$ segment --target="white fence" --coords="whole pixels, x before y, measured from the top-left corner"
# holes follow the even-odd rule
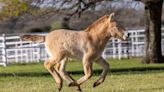
[[[103,56],[103,57],[108,58],[116,58],[120,59],[122,58],[137,57],[143,57],[145,53],[144,50],[145,52],[144,48],[145,50],[145,32],[142,28],[142,30],[128,30],[128,33],[130,33],[130,39],[127,41],[122,41],[118,39],[113,39],[109,40],[109,41],[104,51]],[[162,49],[162,53],[164,56],[164,33],[162,33],[162,39],[161,43]]]
[[[35,62],[39,62],[40,60],[44,60],[49,57],[48,56],[46,52],[44,47],[44,43],[36,43],[29,41],[22,41],[18,35],[8,35],[3,34],[1,35],[0,36],[0,65],[4,65],[5,66],[10,63],[14,63]],[[127,31],[131,34],[130,37],[131,38],[127,41],[123,41],[115,39],[110,39],[104,51],[103,56],[103,57],[108,58],[119,58],[119,59],[123,58],[136,57],[142,57],[144,54],[144,43],[145,35],[144,30],[131,30]],[[162,33],[162,51],[164,55],[164,33]]]
[[[36,43],[29,41],[22,41],[18,35],[8,35],[2,34],[0,37],[0,65],[6,66],[7,64],[12,63],[18,63],[39,62],[40,60],[44,60],[44,59],[48,58],[48,56],[44,48],[44,43]]]

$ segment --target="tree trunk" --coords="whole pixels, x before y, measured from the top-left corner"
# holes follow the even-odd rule
[[[160,1],[153,3],[155,2],[146,2],[145,5],[145,32],[146,36],[145,43],[145,56],[143,60],[144,63],[161,63],[162,61],[161,43],[161,20],[162,8],[163,0],[160,0]]]

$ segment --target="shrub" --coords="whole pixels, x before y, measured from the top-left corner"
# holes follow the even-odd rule
[[[52,23],[50,27],[50,31],[52,31],[56,29],[63,28],[62,25],[62,23],[58,21],[56,21]]]

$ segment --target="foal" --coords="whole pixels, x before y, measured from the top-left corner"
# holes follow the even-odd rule
[[[55,30],[51,32],[45,36],[35,35],[23,35],[22,38],[24,40],[29,40],[34,41],[45,42],[46,51],[47,51],[50,57],[50,58],[43,63],[45,67],[50,73],[54,78],[58,87],[60,91],[62,87],[62,81],[61,77],[69,83],[69,86],[77,86],[79,91],[80,89],[80,85],[90,78],[92,75],[92,67],[93,61],[103,67],[103,71],[98,80],[94,83],[93,87],[95,87],[99,85],[104,81],[108,71],[109,71],[109,65],[106,61],[101,55],[109,39],[112,37],[124,40],[126,40],[128,36],[124,31],[125,31],[125,29],[117,24],[118,23],[111,18],[114,14],[113,12],[112,14],[103,16],[97,20],[87,28],[85,30],[81,31],[77,31],[62,29]],[[77,59],[82,60],[85,75],[79,79],[78,80],[74,80],[65,70],[67,59],[68,57]]]

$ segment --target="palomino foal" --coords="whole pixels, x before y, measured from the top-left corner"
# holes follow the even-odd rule
[[[79,91],[80,89],[80,85],[90,78],[92,75],[92,66],[93,62],[94,62],[100,65],[103,69],[102,73],[99,78],[94,84],[93,86],[95,87],[99,85],[104,81],[108,71],[109,71],[109,65],[106,61],[101,55],[109,39],[112,37],[124,40],[126,40],[128,36],[124,31],[125,31],[125,29],[117,24],[118,23],[111,18],[114,14],[113,12],[112,14],[103,16],[97,20],[87,28],[85,30],[81,31],[77,31],[62,29],[55,30],[51,32],[45,36],[35,35],[23,35],[22,38],[23,40],[27,40],[45,42],[45,46],[50,58],[44,62],[44,65],[50,73],[54,78],[58,87],[60,91],[62,87],[62,81],[61,77],[66,80],[69,84],[69,86],[77,86]],[[68,57],[77,59],[82,60],[84,71],[84,76],[77,80],[74,80],[65,70],[67,59]]]

